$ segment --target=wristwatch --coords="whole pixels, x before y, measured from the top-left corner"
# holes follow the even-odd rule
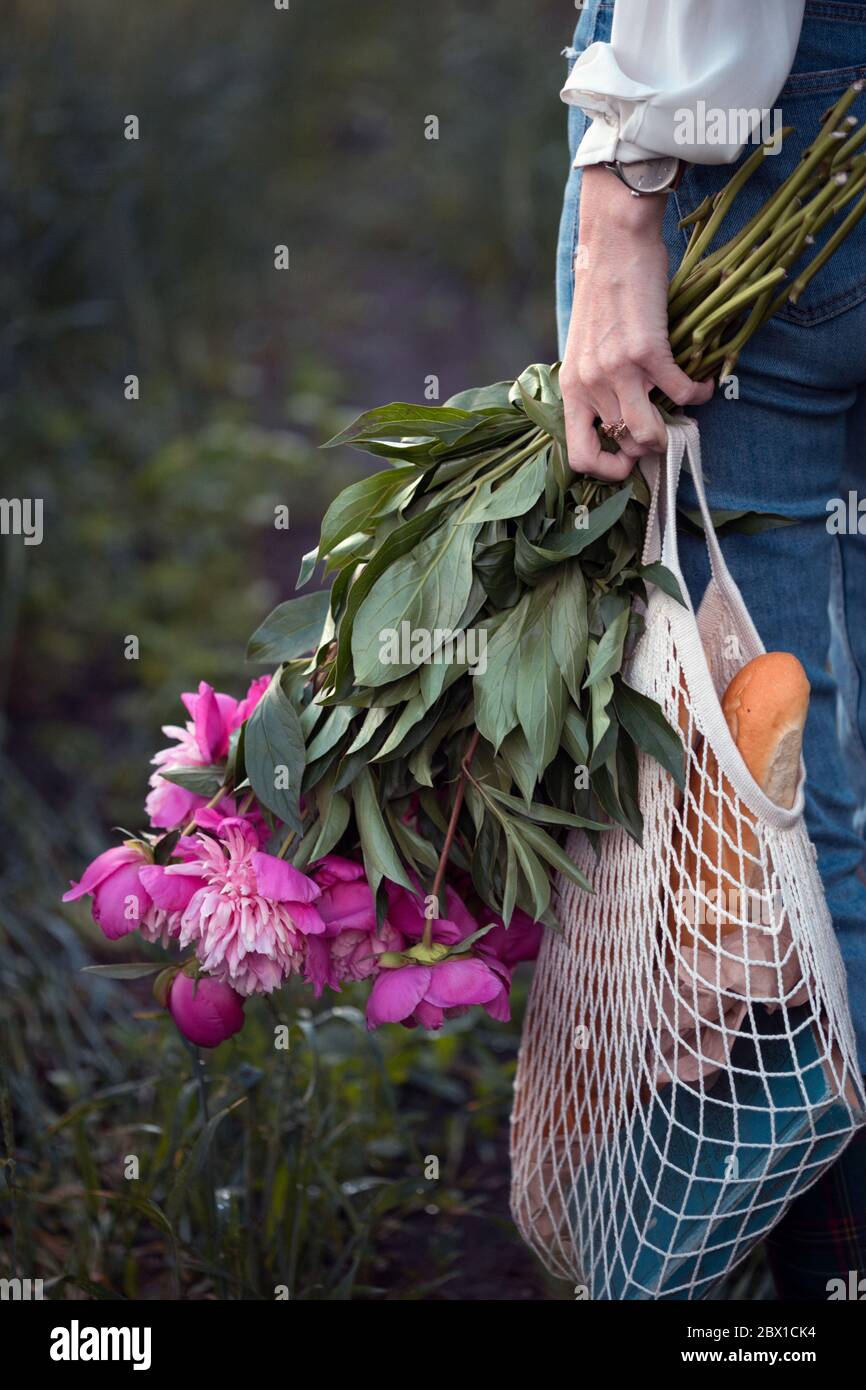
[[[603,166],[615,174],[630,190],[634,196],[642,196],[659,194],[674,190],[679,186],[685,169],[685,161],[675,156],[661,156],[659,157],[626,163],[618,160],[609,162],[604,161]]]

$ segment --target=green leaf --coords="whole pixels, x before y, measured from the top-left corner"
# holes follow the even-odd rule
[[[654,584],[664,592],[673,598],[683,606],[687,607],[680,585],[675,575],[665,566],[658,562],[639,566],[638,573],[640,578],[647,582]]]
[[[559,552],[534,544],[527,539],[522,526],[518,526],[515,537],[514,556],[514,570],[519,580],[530,586],[535,586],[546,578],[550,570],[562,563],[567,557]]]
[[[363,603],[381,576],[398,560],[409,553],[427,534],[440,524],[444,505],[440,503],[429,511],[420,514],[393,531],[382,543],[361,572],[353,581],[349,590],[345,610],[338,626],[338,653],[333,683],[338,690],[348,675],[352,659],[352,634],[356,616]]]
[[[430,788],[434,787],[432,768],[432,760],[445,735],[446,729],[444,723],[437,723],[427,735],[422,742],[409,756],[407,760],[408,769],[420,786]]]
[[[338,792],[328,789],[321,792],[318,801],[321,820],[318,836],[310,857],[313,862],[332,852],[334,848],[344,834],[349,822],[350,814],[350,804],[347,798]]]
[[[681,789],[685,788],[685,751],[680,736],[667,721],[660,707],[655,701],[632,688],[621,677],[614,680],[614,705],[620,724],[639,749],[655,759],[670,774]]]
[[[323,519],[318,552],[323,557],[349,537],[357,533],[372,532],[376,520],[409,480],[418,480],[418,470],[410,465],[382,471],[352,484],[340,492],[328,508]]]
[[[548,602],[534,625],[526,634],[521,644],[518,661],[516,708],[520,725],[526,737],[538,779],[555,756],[559,746],[567,699],[566,687],[553,653],[552,626],[554,615],[553,605]]]
[[[576,767],[588,766],[589,752],[589,744],[587,734],[586,720],[580,710],[571,704],[566,711],[563,727],[562,745]]]
[[[514,570],[515,543],[513,538],[507,538],[481,547],[476,552],[474,560],[475,571],[492,603],[499,609],[511,608],[518,602],[521,592],[521,587]]]
[[[531,906],[530,912],[535,920],[542,919],[550,903],[551,885],[549,874],[528,843],[532,826],[524,822],[518,827],[514,821],[506,817],[503,822],[509,845],[512,846],[529,891]]]
[[[472,586],[472,550],[479,527],[478,523],[463,525],[444,525],[420,542],[413,551],[396,562],[378,580],[358,611],[352,634],[352,653],[357,682],[379,686],[413,670],[421,663],[414,661],[410,649],[404,662],[399,646],[393,661],[383,645],[383,634],[394,633],[397,644],[404,631],[411,636],[418,630],[435,638],[435,634],[454,631],[466,606]]]
[[[164,963],[130,963],[110,965],[96,965],[81,967],[81,973],[90,973],[104,978],[120,980],[135,980],[158,974],[165,968]]]
[[[395,848],[378,803],[375,780],[369,770],[365,768],[359,772],[352,786],[352,793],[356,819],[368,881],[375,894],[384,877],[414,892],[412,885],[405,872]]]
[[[477,674],[474,678],[476,723],[482,734],[497,750],[506,736],[518,723],[517,707],[518,655],[525,632],[532,624],[545,597],[538,589],[531,594],[526,594],[506,618],[488,644],[486,670]]]
[[[181,834],[181,826],[164,834],[160,838],[152,847],[152,851],[154,863],[160,865],[165,865],[170,861]]]
[[[777,514],[746,510],[711,509],[711,519],[716,532],[753,534],[797,524],[798,518]],[[692,529],[702,533],[705,529],[700,510],[678,507],[678,514],[687,520]]]
[[[578,886],[589,892],[593,891],[588,879],[550,835],[534,824],[524,822],[521,826],[521,832],[537,854],[555,869],[562,873]]]
[[[353,740],[345,751],[345,756],[350,756],[365,746],[373,737],[385,721],[390,718],[391,710],[386,707],[375,707],[368,710],[359,730]]]
[[[244,755],[245,723],[231,733],[229,740],[226,768],[226,781],[231,783],[237,790],[246,780],[246,773]]]
[[[451,397],[445,402],[445,406],[474,412],[493,407],[507,408],[509,404],[509,393],[513,383],[509,381],[502,381],[478,388],[469,388]]]
[[[330,594],[326,589],[288,600],[278,605],[253,634],[249,642],[246,656],[248,661],[265,664],[278,664],[303,655],[314,650],[319,642],[330,605]]]
[[[325,563],[325,574],[334,573],[343,573],[347,569],[353,571],[360,562],[366,559],[374,543],[372,535],[364,532],[355,532],[336,544],[327,556]]]
[[[419,694],[405,704],[388,736],[376,755],[377,759],[384,759],[400,746],[407,734],[423,717],[428,710],[423,695]]]
[[[546,403],[555,403],[561,400],[561,391],[559,385],[559,364],[533,363],[526,367],[513,384],[509,393],[509,399],[514,405],[521,401],[526,394],[534,400],[539,400]]]
[[[302,588],[308,583],[314,572],[319,558],[319,554],[318,545],[311,550],[305,553],[302,559],[295,587],[297,591]]]
[[[509,925],[516,905],[517,883],[517,860],[514,845],[511,838],[506,836],[506,870],[503,900],[503,921],[506,929]]]
[[[522,382],[518,382],[521,400],[527,415],[533,422],[541,427],[550,437],[558,442],[564,451],[566,448],[566,442],[564,418],[564,409],[561,399],[547,403],[533,398],[525,389]]]
[[[335,786],[338,791],[350,788],[359,772],[369,765],[387,736],[391,720],[395,716],[393,711],[388,711],[389,718],[374,733],[367,743],[361,748],[350,754],[344,750],[336,773]]]
[[[555,659],[572,699],[579,704],[588,646],[588,617],[586,583],[579,564],[571,563],[559,579],[554,600],[552,627],[552,646]]]
[[[389,807],[387,812],[388,820],[393,835],[405,859],[416,868],[420,865],[435,873],[438,863],[438,856],[432,844],[404,821]]]
[[[398,402],[362,413],[345,429],[326,442],[322,447],[330,448],[367,439],[377,441],[401,440],[407,438],[430,438],[453,443],[482,421],[482,417],[467,411],[441,406],[424,406]]]
[[[194,794],[208,798],[213,797],[226,783],[226,766],[221,764],[191,767],[183,766],[160,770],[160,776]]]
[[[175,1223],[179,1214],[190,1183],[203,1169],[212,1143],[217,1130],[225,1118],[247,1100],[247,1096],[242,1096],[231,1104],[222,1109],[207,1122],[199,1134],[187,1158],[176,1174],[166,1205],[166,1211],[169,1222]]]
[[[531,544],[519,528],[516,535],[515,567],[517,574],[527,583],[536,583],[546,571],[579,554],[611,529],[622,515],[631,498],[631,484],[626,484],[609,498],[587,512],[576,511],[567,514],[572,523],[567,529],[548,534],[542,546]]]
[[[638,761],[634,746],[626,740],[619,739],[616,752],[616,777],[618,798],[623,811],[627,829],[638,844],[642,844],[643,836],[643,819],[639,802],[639,776]]]
[[[619,672],[622,663],[623,649],[629,621],[629,607],[625,606],[604,633],[591,659],[589,673],[585,683],[587,688],[591,688],[608,677]]]
[[[276,672],[259,703],[246,722],[244,749],[247,776],[258,800],[296,832],[301,830],[299,799],[305,764],[304,739],[297,714],[281,683],[280,672]]]
[[[452,945],[449,949],[449,955],[453,957],[468,952],[474,945],[491,931],[496,924],[492,922],[477,930],[461,940],[458,944]]]
[[[356,710],[350,706],[341,705],[330,710],[325,721],[308,746],[306,752],[306,761],[311,763],[323,756],[339,742],[356,716]]]
[[[604,811],[632,837],[639,844],[641,843],[642,825],[633,823],[631,811],[624,808],[620,801],[617,785],[616,766],[616,757],[613,753],[604,764],[595,769],[592,775],[592,786],[594,795]]]
[[[518,726],[509,733],[500,746],[499,755],[520,791],[527,806],[531,802],[537,782],[536,761],[532,754],[522,729]]]
[[[513,796],[490,786],[484,786],[485,793],[512,810],[535,821],[562,827],[601,830],[607,828],[602,824],[539,802],[532,802],[528,805]]]
[[[612,723],[608,707],[611,703],[613,695],[613,683],[611,677],[603,677],[590,688],[590,723],[592,747],[592,758],[590,764],[590,771],[603,760],[602,751],[607,755],[607,746],[610,741],[607,737],[611,728]],[[593,660],[595,643],[590,641],[590,659]]]
[[[521,465],[514,474],[492,491],[490,483],[484,483],[480,489],[477,498],[463,518],[462,522],[487,522],[495,520],[508,520],[522,516],[533,506],[544,489],[548,451],[543,448],[538,454]]]

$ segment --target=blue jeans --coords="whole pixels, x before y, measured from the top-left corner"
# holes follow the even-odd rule
[[[803,749],[807,769],[806,818],[846,968],[861,1067],[866,1073],[866,878],[863,873],[866,784],[866,535],[829,533],[827,504],[866,483],[866,218],[832,259],[818,274],[796,306],[788,306],[753,338],[737,364],[739,399],[727,399],[721,391],[694,413],[700,424],[708,496],[712,508],[749,509],[783,514],[796,524],[754,535],[722,535],[724,555],[767,649],[794,652],[805,668],[813,690]],[[804,26],[792,73],[777,101],[785,124],[797,127],[778,155],[766,159],[722,231],[726,237],[746,221],[791,169],[817,129],[821,115],[858,76],[866,76],[866,0],[843,3],[806,3]],[[676,222],[727,181],[734,167],[691,166],[676,194],[669,195],[664,230],[673,274],[687,241]],[[564,347],[571,310],[581,171],[568,175],[558,248],[557,305],[560,352]],[[613,0],[588,0],[577,28],[574,50],[610,37]],[[703,541],[686,533],[681,539],[681,559],[696,607],[708,578]],[[569,141],[572,159],[588,122],[582,111],[569,107]],[[683,504],[696,506],[689,480],[684,480]],[[866,92],[853,108],[866,119]]]

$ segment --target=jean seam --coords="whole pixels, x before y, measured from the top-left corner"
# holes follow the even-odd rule
[[[856,81],[866,77],[866,65],[862,63],[843,68],[834,68],[789,75],[777,99],[782,103],[786,97],[822,93],[837,90],[842,91]]]
[[[852,684],[854,688],[851,692],[853,708],[849,712],[849,724],[857,752],[866,767],[866,744],[860,724],[859,710],[863,684],[863,674],[854,656],[850,640],[847,607],[845,600],[845,569],[842,545],[837,537],[835,546],[839,571],[839,591],[841,600],[835,615],[838,622],[840,640],[844,643],[844,651],[850,670],[854,677]]]
[[[866,22],[866,9],[863,5],[846,3],[845,0],[806,0],[804,12],[804,18],[816,17],[842,23],[861,23]]]
[[[854,285],[847,287],[844,292],[821,301],[820,308],[811,309],[798,307],[784,308],[779,311],[778,318],[805,326],[809,326],[823,322],[834,317],[850,308],[854,307],[866,297],[866,275]]]

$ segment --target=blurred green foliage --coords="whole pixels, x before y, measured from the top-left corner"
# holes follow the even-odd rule
[[[60,907],[33,879],[34,863],[51,879],[58,868],[52,848],[68,834],[62,818],[7,767],[3,772],[14,818],[7,840],[11,855],[0,901],[0,1034],[3,1044],[0,1102],[4,1183],[0,1190],[0,1274],[43,1279],[50,1298],[190,1298],[275,1299],[278,1288],[294,1300],[518,1299],[567,1296],[560,1285],[547,1287],[507,1219],[507,1116],[516,1059],[517,1031],[469,1014],[449,1024],[436,1040],[398,1028],[366,1033],[362,994],[349,991],[310,1013],[308,993],[295,985],[274,998],[249,1001],[244,1031],[200,1062],[150,996],[150,981],[124,984],[80,972],[94,958],[116,962],[154,953],[134,939],[106,944],[92,923],[80,932],[81,912]],[[275,1047],[275,1030],[288,1023],[288,1049]]]
[[[285,13],[251,0],[179,0],[119,9],[105,0],[84,0],[63,20],[50,0],[9,4],[0,75],[0,426],[4,435],[2,493],[44,498],[46,539],[39,548],[4,542],[5,596],[0,645],[7,677],[6,713],[37,782],[54,795],[72,796],[83,773],[110,818],[130,819],[142,785],[140,761],[180,690],[202,677],[237,682],[241,645],[275,596],[286,594],[328,499],[365,463],[350,454],[319,456],[315,447],[360,406],[423,395],[428,376],[439,377],[440,397],[553,355],[552,268],[565,148],[557,91],[571,16],[556,0],[530,7],[513,0],[478,7],[452,0],[437,6],[300,1]],[[274,532],[273,505],[291,506],[291,532]],[[124,660],[125,635],[140,637],[140,662]],[[289,246],[291,269],[274,270],[274,246]],[[138,375],[140,400],[125,400],[124,380]],[[139,118],[139,139],[123,138],[128,115]],[[439,118],[439,140],[424,138],[430,114]]]
[[[282,13],[263,0],[152,0],[147,6],[94,1],[6,0],[0,49],[0,493],[44,499],[43,544],[4,536],[0,641],[4,874],[0,890],[0,1015],[4,1051],[0,1269],[53,1280],[52,1297],[270,1297],[279,1282],[300,1298],[526,1298],[552,1295],[507,1221],[507,1122],[518,1030],[474,1018],[455,1021],[437,1042],[397,1029],[368,1038],[350,994],[293,1026],[289,1056],[273,1050],[273,1013],[263,1000],[249,1005],[246,1030],[207,1061],[209,1115],[227,1109],[207,1154],[192,1058],[165,1016],[153,1017],[146,989],[80,974],[85,963],[142,956],[138,941],[107,946],[82,909],[58,906],[66,879],[106,845],[112,824],[139,825],[150,754],[163,742],[158,725],[179,719],[178,693],[204,678],[240,694],[245,639],[271,605],[289,591],[330,496],[369,465],[361,456],[319,454],[316,447],[365,405],[422,397],[428,377],[438,377],[440,397],[554,356],[553,259],[566,153],[558,88],[575,15],[561,0],[415,3],[296,0]],[[123,1157],[140,1156],[141,1179],[124,1180]],[[440,1157],[440,1181],[423,1179],[424,1156]],[[288,245],[291,269],[274,270],[276,245]],[[290,531],[274,528],[274,508],[290,507]],[[304,1000],[279,998],[274,1008],[289,1018]],[[139,377],[140,399],[124,398],[127,375]],[[139,117],[139,140],[123,138],[128,115]],[[439,118],[439,140],[424,138],[429,115]],[[139,659],[126,660],[127,637],[138,637]]]

